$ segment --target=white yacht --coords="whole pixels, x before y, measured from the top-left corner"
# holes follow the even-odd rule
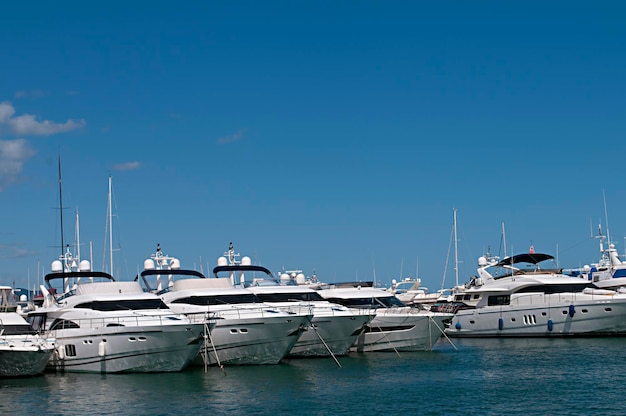
[[[169,372],[182,370],[194,359],[202,345],[205,328],[204,323],[193,323],[184,315],[175,313],[167,307],[161,299],[153,294],[144,292],[137,281],[117,282],[110,274],[90,270],[89,260],[82,260],[78,269],[71,269],[56,259],[52,265],[52,272],[44,276],[48,288],[42,286],[42,291],[48,294],[42,306],[27,314],[27,319],[35,329],[56,340],[57,348],[47,364],[50,369],[71,372],[115,373],[122,372]],[[49,294],[54,283],[63,282],[64,287],[74,286],[71,290],[63,292],[56,298]]]
[[[156,293],[172,310],[186,314],[192,319],[206,319],[207,314],[214,320],[215,325],[208,334],[208,342],[194,361],[193,365],[252,365],[277,364],[289,353],[304,331],[311,317],[309,309],[287,312],[273,306],[260,302],[252,292],[234,285],[230,277],[206,278],[202,273],[191,270],[181,269],[179,259],[164,255],[159,245],[156,253],[144,262],[144,269],[138,277],[147,289]],[[249,258],[243,258],[243,264],[249,263]]]
[[[305,282],[304,276],[297,272],[286,273],[277,280],[267,268],[237,262],[231,245],[228,254],[230,262],[224,257],[218,259],[218,266],[213,270],[217,277],[217,273],[226,273],[230,276],[239,278],[239,285],[243,286],[255,294],[261,301],[289,312],[311,311],[312,315],[307,331],[303,333],[290,352],[289,356],[340,356],[347,355],[351,347],[375,315],[373,311],[349,308],[339,304],[328,302],[316,291],[307,286],[297,284],[298,281]],[[245,272],[253,274],[245,277]],[[281,281],[290,283],[281,285]],[[293,273],[293,277],[288,276]]]
[[[619,288],[626,288],[626,261],[622,260],[616,248],[614,243],[608,242],[608,248],[605,249],[604,241],[606,237],[602,233],[601,227],[599,233],[598,237],[600,241],[600,251],[601,255],[599,261],[590,265],[586,265],[581,268],[575,269],[570,269],[564,272],[569,275],[582,277],[592,281],[594,286],[599,288],[615,290]]]
[[[428,288],[421,285],[421,279],[408,277],[399,281],[395,279],[392,280],[392,284],[387,290],[394,295],[401,301],[408,306],[419,305],[430,305],[436,303],[440,296],[440,293],[434,292],[435,293],[429,292]]]
[[[478,275],[471,278],[463,290],[455,294],[455,303],[464,305],[456,311],[451,324],[446,332],[450,337],[535,337],[593,335],[626,335],[626,293],[597,288],[588,280],[563,274],[562,269],[549,264],[555,258],[548,254],[537,253],[531,248],[531,252],[498,259],[489,255],[478,258]]]
[[[429,351],[444,334],[446,324],[452,318],[453,314],[440,312],[432,312],[421,307],[410,307],[406,305],[388,291],[373,287],[372,282],[358,282],[354,283],[330,284],[314,286],[323,298],[331,302],[336,303],[352,308],[359,308],[371,310],[376,316],[368,323],[364,331],[357,339],[351,350],[359,352],[390,351]]]
[[[37,334],[32,327],[17,311],[18,306],[15,300],[12,288],[8,286],[0,286],[0,377],[7,377],[30,376],[41,374],[44,370],[55,348],[54,340]]]

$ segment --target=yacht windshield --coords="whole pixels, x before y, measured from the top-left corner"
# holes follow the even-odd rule
[[[402,307],[407,306],[394,296],[389,296],[387,297],[375,297],[353,298],[345,299],[347,298],[327,298],[326,300],[330,302],[340,304],[347,307],[356,308],[379,308]]]
[[[188,304],[201,306],[216,305],[247,304],[254,303],[258,303],[258,299],[254,294],[250,293],[251,294],[222,295],[198,296],[192,296],[176,299],[171,303],[184,304]]]
[[[75,308],[81,308],[102,311],[134,310],[159,309],[169,309],[165,303],[160,299],[131,299],[129,300],[120,300],[98,301],[94,301],[78,304]]]
[[[282,302],[305,301],[324,301],[324,299],[319,293],[315,292],[306,292],[304,293],[257,293],[257,295],[261,301],[268,302]]]

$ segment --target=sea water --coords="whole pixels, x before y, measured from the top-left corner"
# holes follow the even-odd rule
[[[463,339],[441,340],[431,352],[403,353],[356,353],[337,358],[339,364],[331,358],[310,358],[288,359],[277,365],[224,367],[192,368],[179,373],[147,374],[107,374],[46,373],[38,377],[0,380],[0,414],[93,415],[279,415],[283,414],[314,415],[586,415],[626,415],[626,338],[557,338],[551,339]]]

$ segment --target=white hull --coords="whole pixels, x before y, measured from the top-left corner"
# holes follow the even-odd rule
[[[368,324],[369,329],[359,336],[351,350],[358,352],[397,351],[430,351],[438,340],[442,337],[446,321],[450,320],[452,314],[431,312],[412,308],[390,308],[388,309],[379,309],[375,318]]]
[[[222,319],[217,319],[215,327],[210,331],[210,336],[206,344],[193,362],[193,365],[204,365],[207,356],[209,365],[221,364],[226,365],[254,365],[277,364],[286,356],[298,340],[308,322],[308,316],[304,315],[270,317],[266,312],[263,317],[254,318]]]
[[[313,308],[314,316],[306,332],[304,332],[289,354],[291,356],[301,356],[305,357],[318,356],[331,356],[330,351],[334,355],[346,355],[358,337],[363,331],[366,325],[372,318],[372,316],[364,313],[360,315],[356,313],[342,311],[334,312],[329,308]]]
[[[626,297],[622,295],[612,295],[573,293],[562,293],[550,295],[536,294],[512,295],[510,305],[488,306],[475,309],[462,309],[457,312],[446,334],[452,337],[500,337],[531,336],[541,337],[599,335],[626,335]]]
[[[170,372],[181,371],[196,357],[202,345],[204,324],[176,323],[177,324],[136,326],[112,326],[96,328],[79,328],[52,330],[47,335],[56,338],[57,347],[49,362],[49,369],[71,372],[113,373],[126,372]]]

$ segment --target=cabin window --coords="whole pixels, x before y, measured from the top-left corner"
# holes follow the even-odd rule
[[[46,315],[28,315],[27,320],[30,323],[34,330],[40,332],[45,330]]]
[[[510,295],[498,295],[494,296],[489,296],[488,299],[488,304],[489,306],[508,305],[510,304]]]
[[[52,330],[63,329],[71,329],[80,328],[79,325],[72,321],[68,320],[60,319],[56,319],[52,324],[50,329]]]
[[[65,356],[68,357],[72,357],[76,356],[76,350],[75,345],[71,344],[69,345],[65,345]]]
[[[0,324],[0,335],[19,335],[34,334],[36,333],[31,326],[26,324],[14,325],[8,325]]]

